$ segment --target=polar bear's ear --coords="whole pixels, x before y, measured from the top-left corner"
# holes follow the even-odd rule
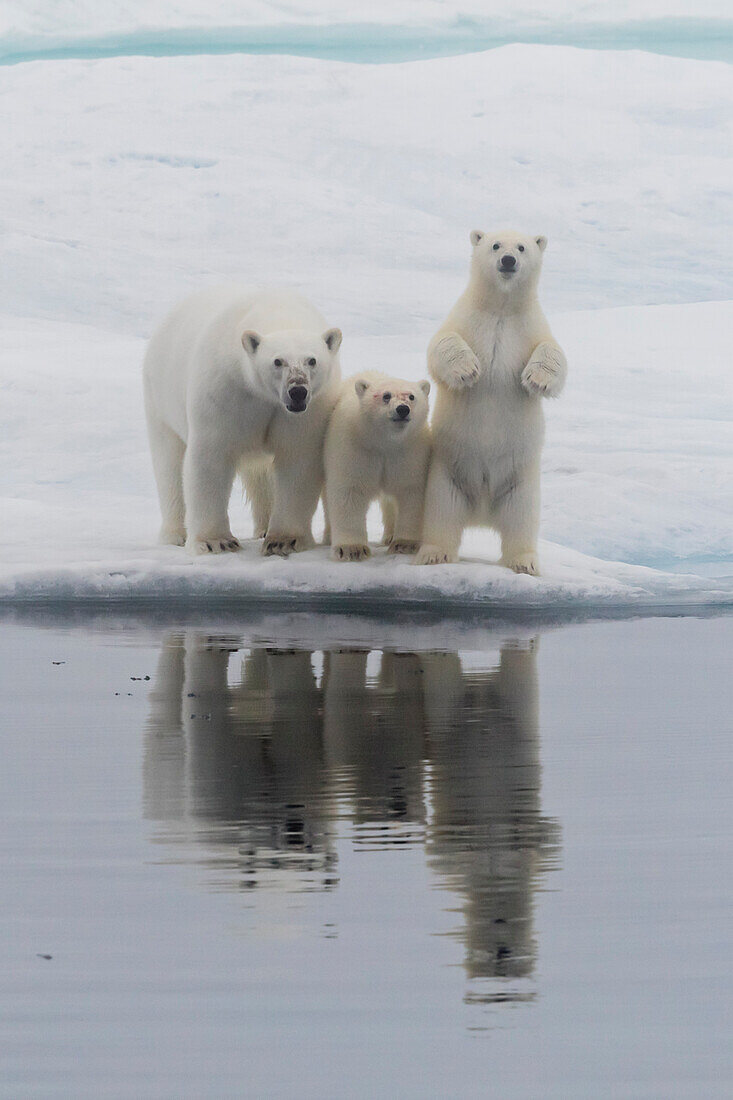
[[[484,237],[484,232],[476,230],[472,230],[470,234],[470,239],[471,243],[475,248]]]
[[[244,349],[251,355],[255,354],[260,344],[262,339],[261,335],[254,331],[249,330],[242,333],[242,337],[241,338]]]
[[[535,239],[538,246],[541,252],[544,252],[547,246],[548,241],[546,236],[539,236],[535,238]]]
[[[363,379],[357,379],[354,384],[354,388],[356,393],[360,399],[369,387],[369,383]]]
[[[419,382],[419,386],[422,391],[426,397],[430,394],[431,385],[428,380],[423,380]]]
[[[334,327],[323,333],[323,339],[330,352],[334,355],[338,350],[342,341],[342,333],[340,329],[336,327]]]

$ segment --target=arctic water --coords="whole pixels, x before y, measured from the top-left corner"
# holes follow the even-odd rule
[[[304,614],[183,618],[179,621],[46,618],[7,617],[2,630],[3,767],[0,776],[0,1095],[10,1097],[190,1097],[279,1096],[716,1097],[730,1094],[731,1054],[725,1008],[732,988],[727,867],[731,857],[729,616],[661,618],[552,626],[368,620]]]

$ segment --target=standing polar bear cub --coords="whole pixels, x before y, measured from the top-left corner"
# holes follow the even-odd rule
[[[186,298],[167,318],[151,339],[144,363],[144,395],[150,443],[162,514],[161,542],[183,545],[195,553],[219,553],[240,548],[229,524],[228,505],[236,470],[241,468],[259,525],[266,529],[262,553],[283,555],[312,546],[311,522],[323,485],[323,441],[328,419],[338,396],[340,329],[327,327],[324,318],[308,301],[292,291],[222,287]]]
[[[325,442],[326,508],[331,529],[332,555],[338,561],[359,561],[371,556],[367,538],[366,518],[369,505],[379,496],[384,520],[384,540],[391,553],[414,553],[418,547],[422,522],[424,494],[430,451],[430,437],[427,422],[429,381],[414,383],[385,376],[377,372],[367,372],[344,382],[341,395],[332,415]]]
[[[544,417],[540,398],[559,396],[566,377],[566,359],[554,339],[538,302],[537,287],[547,238],[525,236],[509,231],[490,233],[471,232],[473,252],[468,286],[428,347],[428,368],[438,387],[432,426],[433,450],[426,494],[422,544],[415,563],[430,564],[456,561],[464,528],[470,524],[492,526],[502,535],[502,563],[516,572],[538,574],[537,550],[540,498],[540,456],[544,435]]]

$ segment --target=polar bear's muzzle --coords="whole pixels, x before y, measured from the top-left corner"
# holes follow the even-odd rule
[[[518,270],[517,258],[510,253],[505,253],[498,262],[497,266],[500,273],[503,277],[508,278],[515,274]]]
[[[288,398],[286,405],[287,410],[293,413],[303,412],[307,407],[309,399],[309,392],[307,387],[301,383],[289,384],[287,392]]]
[[[410,413],[411,411],[410,406],[404,403],[399,403],[394,410],[394,414],[390,419],[395,423],[400,424],[404,424],[408,422],[410,418]]]

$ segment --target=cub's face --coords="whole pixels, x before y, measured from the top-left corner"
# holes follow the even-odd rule
[[[297,414],[305,411],[313,398],[331,379],[338,366],[337,354],[342,340],[341,330],[333,328],[320,335],[308,331],[286,330],[264,335],[249,330],[242,334],[242,344],[253,368],[256,381],[265,394],[279,402],[290,413]]]
[[[502,293],[509,293],[521,286],[537,281],[541,268],[542,256],[547,244],[547,238],[543,236],[533,237],[506,230],[491,233],[475,230],[469,235],[473,246],[473,266],[479,270],[483,278]]]
[[[378,432],[389,440],[403,440],[426,423],[428,412],[428,395],[430,391],[430,384],[426,379],[415,384],[402,379],[377,379],[357,378],[353,383],[363,416],[369,420],[371,431]]]

